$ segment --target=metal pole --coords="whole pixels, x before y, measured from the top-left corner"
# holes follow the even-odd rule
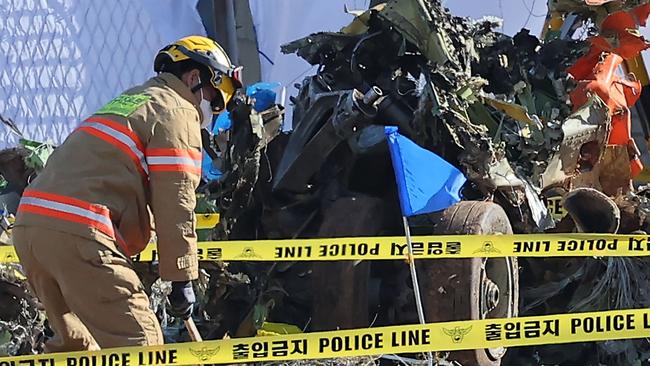
[[[228,52],[232,62],[237,65],[240,65],[237,37],[236,21],[235,12],[234,0],[226,0],[225,5],[226,14],[225,15],[227,39],[228,48]]]
[[[202,338],[201,335],[192,318],[191,317],[183,321],[193,342],[202,342]]]
[[[184,323],[192,341],[195,342],[201,342],[203,341],[200,333],[193,320],[191,316],[188,319],[184,320]]]
[[[415,260],[413,256],[412,240],[411,239],[410,230],[407,217],[402,215],[403,221],[404,229],[407,242],[409,258],[408,260],[411,274],[412,284],[414,292],[415,297],[415,301],[420,324],[426,324],[424,315],[419,286],[415,264]],[[431,366],[433,365],[433,354],[429,350],[428,355],[428,365]]]

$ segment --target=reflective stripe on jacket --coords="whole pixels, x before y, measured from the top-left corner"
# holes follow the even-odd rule
[[[77,130],[86,132],[103,140],[108,143],[113,145],[123,152],[134,162],[140,173],[143,177],[148,178],[148,170],[143,151],[144,147],[138,136],[131,130],[124,126],[105,118],[94,116],[89,118],[80,125]]]
[[[30,212],[55,218],[58,218],[91,226],[96,228],[105,234],[114,237],[115,234],[109,211],[106,207],[59,195],[27,189],[24,193],[20,202],[19,210],[25,212]]]
[[[39,226],[91,238],[112,248],[119,247],[125,255],[138,254],[148,243],[152,227],[155,227],[159,256],[159,272],[164,280],[177,281],[195,279],[198,275],[198,262],[196,257],[195,208],[195,191],[200,181],[201,159],[200,110],[191,91],[177,78],[170,74],[161,74],[142,85],[125,91],[123,102],[108,113],[99,112],[83,121],[54,152],[49,159],[46,166],[25,192],[16,219],[16,226]]]

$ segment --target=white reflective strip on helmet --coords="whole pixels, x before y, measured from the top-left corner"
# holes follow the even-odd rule
[[[186,165],[193,166],[199,168],[201,167],[201,160],[195,160],[191,158],[187,157],[171,156],[150,156],[146,158],[149,165]]]
[[[83,208],[63,203],[43,199],[34,197],[23,197],[21,200],[21,204],[27,204],[37,206],[84,217],[99,222],[108,227],[112,227],[114,225],[109,218],[105,216]]]
[[[90,121],[83,124],[86,126],[97,130],[107,134],[113,137],[127,146],[135,155],[139,159],[140,165],[144,172],[148,174],[149,173],[146,161],[143,152],[139,150],[135,142],[127,135],[108,126],[98,122],[90,122]]]
[[[212,54],[219,65],[223,67],[223,70],[218,70],[227,74],[229,70],[233,68],[232,63],[230,59],[225,51],[220,45],[216,44],[215,43],[216,48],[217,49],[212,51]]]

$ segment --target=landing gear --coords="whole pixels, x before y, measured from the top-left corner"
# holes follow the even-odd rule
[[[447,259],[423,261],[418,262],[426,322],[436,322],[458,320],[471,320],[514,317],[518,315],[518,267],[516,258],[474,258],[470,259]],[[463,201],[446,210],[435,228],[437,234],[512,234],[512,229],[506,214],[500,206],[491,202]],[[448,359],[458,360],[462,365],[490,366],[498,366],[506,352],[506,348],[492,348],[467,351],[453,352]]]

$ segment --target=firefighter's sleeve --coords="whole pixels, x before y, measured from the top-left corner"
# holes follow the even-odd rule
[[[197,111],[177,109],[168,113],[153,125],[152,133],[145,152],[149,172],[150,186],[150,203],[154,219],[159,257],[159,272],[161,279],[169,281],[183,281],[196,279],[198,275],[197,242],[194,209],[196,204],[195,191],[200,181],[201,165],[201,145],[200,130]]]

